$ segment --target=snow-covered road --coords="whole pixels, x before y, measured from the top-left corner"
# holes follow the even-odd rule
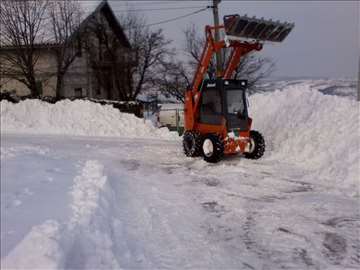
[[[1,134],[1,267],[40,268],[105,269],[116,268],[133,269],[353,269],[360,267],[360,218],[358,197],[350,196],[348,191],[322,179],[322,175],[268,155],[257,161],[246,160],[239,157],[231,157],[217,164],[207,164],[201,159],[184,158],[181,148],[181,142],[151,139],[130,139],[75,137],[66,136],[6,135]]]

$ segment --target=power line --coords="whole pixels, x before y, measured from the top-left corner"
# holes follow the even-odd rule
[[[179,16],[169,19],[157,22],[144,25],[144,27],[158,25],[174,21],[191,16],[197,14],[206,10],[210,8],[212,8],[212,6],[207,6],[205,7],[201,6],[202,8],[197,10],[190,13]],[[180,9],[184,9],[195,8],[195,6],[191,6],[193,7],[181,7],[167,8],[149,9],[133,9],[130,11],[140,11],[157,10],[161,10]],[[117,12],[125,11],[125,12],[130,10],[112,10],[116,13]],[[200,7],[199,5],[198,7]]]
[[[150,7],[163,6],[168,4],[172,4],[179,5],[179,1],[132,1],[134,0],[128,1],[122,1],[108,0],[109,5],[110,4],[112,8],[115,6],[119,8],[123,8],[137,6],[141,5],[141,7]],[[92,1],[85,1],[81,4],[85,6],[91,6],[91,7],[95,4],[91,3],[88,3]],[[210,3],[209,2],[209,0],[205,1],[204,0],[200,1],[195,1],[198,2],[197,4],[202,4],[203,6],[207,4],[206,2]],[[184,0],[186,1],[181,1],[182,4],[189,4],[194,1],[188,1]],[[205,2],[203,3],[200,2]]]
[[[196,11],[186,14],[181,16],[175,17],[171,19],[164,20],[156,23],[152,23],[145,26],[152,26],[166,23],[181,19],[187,17],[197,14],[204,11],[208,9],[210,7],[206,7],[201,9],[200,9]]]
[[[142,1],[133,0],[129,1],[121,2],[110,0],[107,1],[111,4],[115,2],[115,3],[122,4],[127,5],[131,3],[132,4],[141,4],[143,7],[144,5],[151,6],[156,5],[179,4],[179,1],[163,1],[165,0],[159,1],[150,1],[146,0]],[[206,1],[204,0],[200,1],[197,2],[208,2],[209,0]],[[186,1],[181,1],[184,2],[195,2],[193,1],[188,1],[184,0]]]
[[[159,8],[141,9],[126,9],[128,10],[123,9],[119,10],[115,9],[112,10],[115,12],[125,12],[142,11],[154,11],[169,10],[173,10],[188,9],[203,8],[204,6],[191,6],[186,7],[179,7],[163,8]]]

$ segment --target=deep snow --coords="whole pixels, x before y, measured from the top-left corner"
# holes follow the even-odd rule
[[[75,138],[28,136],[10,135],[2,138],[5,147],[18,149],[25,145],[30,147],[26,152],[16,151],[17,155],[2,160],[1,207],[1,268],[90,269],[210,269],[356,269],[360,264],[359,258],[360,242],[358,238],[360,219],[358,208],[358,197],[347,196],[340,192],[341,186],[333,186],[320,176],[311,177],[312,173],[287,162],[274,160],[268,157],[258,161],[251,161],[237,157],[229,158],[218,164],[210,165],[199,159],[185,158],[181,150],[180,142],[149,139]],[[44,148],[45,156],[36,150],[39,145]]]
[[[217,164],[207,164],[201,159],[186,158],[182,152],[180,139],[176,140],[166,130],[165,139],[152,132],[128,134],[121,132],[121,121],[110,133],[120,137],[58,136],[43,135],[50,125],[67,134],[79,135],[78,130],[96,130],[96,121],[91,129],[85,129],[84,125],[66,125],[66,129],[55,125],[49,115],[44,122],[29,121],[26,114],[18,114],[12,105],[7,104],[6,113],[0,115],[2,123],[9,123],[7,119],[16,119],[9,132],[2,125],[1,153],[1,267],[6,268],[129,269],[205,269],[358,269],[360,265],[359,164],[359,104],[348,98],[324,95],[303,83],[287,87],[280,91],[250,96],[250,109],[255,128],[263,133],[267,143],[267,152],[262,159],[254,161],[232,156]],[[134,130],[148,127],[137,118]],[[91,115],[81,116],[84,121],[91,118],[94,110],[90,109]],[[109,109],[109,114],[123,117]],[[25,130],[38,135],[24,134]]]
[[[254,122],[254,128],[261,131],[267,140],[267,149],[273,159],[289,162],[308,170],[313,171],[313,177],[321,176],[327,184],[334,185],[347,189],[354,194],[359,193],[360,145],[360,105],[356,100],[330,95],[324,95],[318,91],[311,89],[310,84],[291,85],[284,89],[264,94],[256,94],[250,98],[250,109]]]

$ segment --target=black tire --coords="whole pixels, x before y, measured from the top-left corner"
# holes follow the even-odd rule
[[[202,146],[202,139],[201,135],[197,132],[193,131],[186,131],[183,136],[183,148],[185,155],[189,157],[193,157],[200,156],[202,152],[201,148]]]
[[[224,145],[222,141],[219,136],[211,134],[210,134],[203,138],[204,139],[202,143],[202,152],[204,160],[211,163],[216,163],[221,160],[224,154]]]
[[[251,152],[248,152],[244,154],[245,156],[245,158],[252,159],[258,159],[262,157],[265,151],[265,141],[261,133],[257,131],[253,130],[250,131],[251,147],[250,145]]]

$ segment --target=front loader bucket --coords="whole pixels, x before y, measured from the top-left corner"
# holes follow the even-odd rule
[[[258,41],[262,41],[281,42],[286,38],[294,27],[294,23],[286,23],[288,22],[280,23],[279,21],[275,22],[271,20],[264,20],[263,18],[259,19],[254,17],[251,18],[246,16],[234,15],[228,15],[224,17],[224,23],[226,35],[231,39],[231,37],[253,39]]]

